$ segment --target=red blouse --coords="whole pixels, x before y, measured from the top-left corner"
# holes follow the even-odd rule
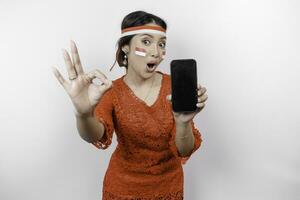
[[[152,200],[161,199],[176,200],[183,199],[183,183],[184,179],[182,166],[200,146],[202,141],[200,132],[195,127],[192,120],[192,128],[195,139],[194,149],[188,157],[181,157],[177,149],[175,142],[176,127],[173,116],[171,103],[166,98],[167,94],[171,94],[171,79],[170,75],[157,71],[163,75],[159,95],[155,103],[150,106],[136,96],[123,79],[125,75],[113,81],[112,88],[105,92],[96,106],[94,110],[94,116],[105,126],[105,133],[101,140],[91,143],[99,149],[105,149],[109,147],[112,141],[113,133],[115,131],[118,143],[116,148],[111,157],[108,168],[105,175],[103,183],[102,200],[123,200],[127,199]]]

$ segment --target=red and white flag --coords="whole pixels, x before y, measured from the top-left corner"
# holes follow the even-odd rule
[[[135,54],[141,56],[145,57],[146,55],[146,50],[142,48],[136,47],[135,50]]]

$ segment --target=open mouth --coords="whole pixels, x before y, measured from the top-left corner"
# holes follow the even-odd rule
[[[156,64],[152,63],[148,63],[147,66],[147,71],[152,73],[155,69],[156,68]]]
[[[153,60],[148,62],[146,67],[148,72],[152,72],[150,73],[154,72],[158,64],[158,61],[155,61]]]
[[[155,64],[148,63],[147,65],[149,69],[150,67],[150,69],[154,68]]]

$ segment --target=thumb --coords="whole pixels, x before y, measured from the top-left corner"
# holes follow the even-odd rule
[[[112,87],[113,84],[111,80],[108,80],[106,81],[100,85],[97,85],[98,89],[100,92],[104,92]]]

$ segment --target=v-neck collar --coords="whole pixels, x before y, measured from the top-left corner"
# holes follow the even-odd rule
[[[135,94],[123,79],[125,75],[124,74],[121,78],[121,81],[122,83],[129,92],[134,99],[135,99],[142,104],[148,108],[153,108],[159,101],[162,95],[163,88],[165,84],[164,83],[165,77],[163,73],[159,71],[155,71],[157,72],[161,74],[162,74],[161,86],[160,87],[158,95],[154,103],[151,105],[150,106],[144,101],[135,95]]]

